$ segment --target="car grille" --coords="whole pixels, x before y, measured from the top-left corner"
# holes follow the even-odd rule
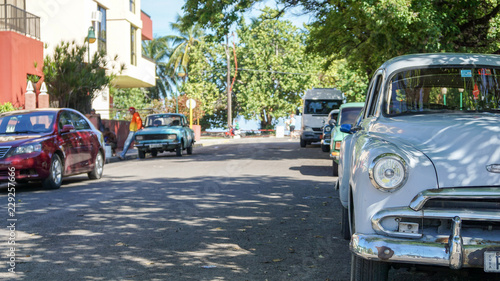
[[[312,130],[318,132],[318,131],[321,132],[324,130],[321,128],[312,128]]]
[[[453,212],[453,210],[467,210],[473,213],[476,211],[500,210],[500,199],[443,199],[435,198],[427,201],[423,208],[424,212],[427,208],[438,209],[449,212]],[[500,222],[490,221],[486,219],[481,221],[471,221],[465,220],[461,223],[463,228],[480,228],[492,230],[500,230]],[[424,225],[428,227],[442,225],[444,221],[437,219],[427,219],[423,221]],[[448,220],[448,228],[451,228],[451,222]]]
[[[169,135],[170,134],[145,134],[141,136],[143,136],[143,140],[160,140],[167,139]]]
[[[9,150],[12,147],[8,146],[0,146],[0,158],[3,158]]]
[[[423,207],[450,209],[454,209],[461,208],[473,210],[476,209],[500,209],[500,199],[485,199],[481,200],[475,199],[432,199],[427,202]]]

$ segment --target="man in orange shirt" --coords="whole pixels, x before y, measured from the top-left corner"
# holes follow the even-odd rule
[[[132,119],[130,123],[129,129],[129,133],[124,145],[124,147],[122,152],[119,156],[119,158],[123,160],[124,159],[129,147],[134,139],[135,134],[137,131],[142,129],[142,120],[138,112],[136,112],[134,107],[130,107],[129,110],[130,114],[132,115]]]

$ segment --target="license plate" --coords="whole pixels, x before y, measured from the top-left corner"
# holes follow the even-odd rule
[[[484,271],[487,272],[500,272],[500,252],[490,251],[486,251],[484,254]]]
[[[152,148],[160,148],[164,145],[160,144],[150,144],[149,147]]]

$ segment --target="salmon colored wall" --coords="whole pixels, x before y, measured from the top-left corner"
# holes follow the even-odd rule
[[[24,107],[24,95],[27,84],[27,74],[43,76],[42,70],[43,62],[43,43],[39,41],[12,31],[0,31],[0,104],[11,102],[16,107]],[[40,88],[41,82],[36,85],[37,90]],[[36,70],[34,64],[35,60],[38,64]]]
[[[126,139],[128,137],[130,121],[118,120],[113,120],[101,119],[102,122],[105,128],[109,128],[111,132],[115,133],[117,137],[117,146],[118,150],[122,150]],[[90,114],[86,115],[96,128],[99,128],[98,121],[98,115],[88,115]]]
[[[141,11],[141,19],[143,24],[142,31],[142,40],[153,40],[153,31],[152,26],[153,26],[151,18],[148,15]]]

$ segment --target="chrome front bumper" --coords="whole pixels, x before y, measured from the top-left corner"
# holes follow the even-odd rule
[[[463,188],[459,189],[451,188],[449,189],[428,190],[421,193],[414,198],[408,207],[384,209],[376,213],[372,218],[372,226],[377,234],[365,234],[355,233],[352,237],[350,245],[351,251],[357,255],[366,259],[379,260],[388,262],[421,264],[447,266],[453,269],[458,269],[468,267],[475,267],[480,268],[484,266],[484,251],[500,251],[500,237],[498,230],[463,229],[462,225],[463,221],[482,222],[486,225],[490,222],[500,222],[500,212],[496,209],[485,209],[481,210],[425,208],[425,204],[428,200],[437,199],[472,199],[483,200],[500,199],[500,188]],[[393,219],[395,218],[403,220],[408,219],[429,219],[448,220],[452,223],[449,235],[445,235],[422,229],[417,233],[400,232],[383,228],[383,219]]]

